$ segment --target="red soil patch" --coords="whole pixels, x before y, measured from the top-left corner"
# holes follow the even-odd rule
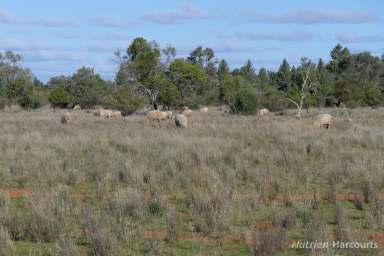
[[[183,217],[184,217],[184,219],[188,221],[192,221],[193,219],[192,213],[185,213]]]
[[[214,239],[208,236],[188,235],[181,235],[179,239],[179,240],[186,241],[196,242],[197,241],[204,241],[202,242],[207,243],[211,244],[214,243]]]
[[[161,231],[146,231],[144,232],[144,236],[148,238],[152,238],[160,240],[165,240],[167,237],[167,231],[163,230]]]
[[[298,201],[313,200],[313,194],[305,193],[307,194],[296,194],[288,195],[285,200],[292,202]],[[358,200],[362,200],[364,198],[360,195],[358,195],[350,193],[351,194],[339,194],[335,197],[339,200],[342,201],[350,201],[358,199]],[[279,197],[280,202],[281,201],[284,200],[283,197]],[[384,199],[384,194],[379,195],[380,198],[382,196]],[[326,198],[322,197],[320,198],[324,199]]]
[[[249,246],[251,246],[256,245],[254,244],[258,242],[254,239],[252,231],[247,231],[242,234],[242,239],[245,244]],[[298,241],[292,240],[288,240],[283,242],[283,248],[290,248],[292,244],[293,244]]]
[[[77,192],[76,192],[72,194],[73,198],[75,199],[82,200],[86,197],[85,193]]]
[[[383,247],[384,245],[384,232],[372,232],[368,234],[368,238],[373,240],[377,241],[380,246]]]
[[[221,244],[221,245],[233,242],[235,239],[233,236],[227,235],[223,237],[219,237],[203,236],[193,235],[181,234],[178,239],[178,240],[183,241],[190,241],[192,242],[201,241],[207,244],[215,245],[216,244]],[[161,240],[165,240],[166,239],[168,234],[166,230],[163,230],[159,231],[145,231],[144,234],[145,237],[150,238]]]
[[[7,193],[10,198],[14,198],[14,199],[26,197],[30,197],[32,194],[31,192],[24,189],[7,189],[3,191],[6,193]]]
[[[263,221],[265,222],[261,222],[254,225],[253,228],[259,230],[265,230],[274,229],[275,227],[272,222],[273,221]]]
[[[183,241],[190,241],[192,242],[201,241],[207,244],[214,245],[218,245],[220,246],[225,244],[232,243],[236,240],[232,235],[226,235],[222,237],[208,236],[188,235],[181,235],[179,239]]]
[[[363,196],[354,194],[340,194],[336,196],[337,199],[341,201],[350,201],[359,200],[363,200]]]

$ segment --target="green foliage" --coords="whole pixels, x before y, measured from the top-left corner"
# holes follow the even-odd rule
[[[138,81],[145,85],[151,84],[151,80],[153,79],[154,73],[159,64],[160,52],[157,47],[152,45],[142,38],[136,38],[129,47],[127,51],[129,60],[131,61],[132,67],[138,79]]]
[[[8,82],[8,83],[5,89],[5,96],[12,101],[17,102],[19,101],[23,93],[25,88],[28,84],[29,81],[24,78],[20,78],[13,80]]]
[[[383,99],[383,95],[382,94],[378,88],[372,85],[370,85],[365,89],[364,96],[364,100],[365,102],[368,106],[375,107],[379,106]]]
[[[89,68],[83,67],[76,72],[72,77],[72,79],[68,89],[73,98],[73,104],[80,104],[84,108],[88,108],[97,105],[101,102],[101,99],[104,94],[105,90],[104,82],[101,77],[97,74],[95,74],[93,69]]]
[[[143,38],[136,38],[128,48],[127,51],[127,55],[122,57],[120,67],[116,78],[116,82],[121,85],[130,83],[134,81],[135,83],[135,89],[143,95],[147,96],[151,104],[157,109],[158,97],[161,90],[161,83],[164,78],[165,74],[164,72],[165,68],[160,62],[160,50],[155,42],[150,43]]]
[[[152,215],[158,216],[162,216],[164,213],[164,208],[159,201],[155,200],[149,200],[147,208],[148,208],[148,212]]]
[[[226,61],[224,59],[222,60],[221,60],[219,64],[217,73],[219,78],[219,79],[223,79],[224,77],[230,73],[230,69]]]
[[[347,80],[341,80],[335,83],[335,96],[338,101],[344,102],[348,102],[352,100],[353,92],[353,90],[351,82]]]
[[[251,83],[255,83],[257,78],[256,72],[251,61],[252,60],[247,60],[247,62],[241,67],[239,71],[240,75],[244,78],[249,82]]]
[[[188,60],[180,59],[176,59],[171,63],[170,68],[170,76],[172,81],[181,93],[181,98],[186,98],[191,97],[193,93],[200,94],[204,93],[204,84],[206,80],[206,75],[198,64],[194,64]]]
[[[270,85],[265,88],[265,91],[263,96],[260,100],[260,105],[272,111],[278,111],[282,110],[287,107],[287,102],[284,100],[283,93],[277,89],[277,87]]]
[[[20,103],[22,104],[20,105],[27,109],[36,109],[44,105],[45,92],[43,88],[41,87],[33,86],[29,86],[25,91]]]
[[[10,104],[20,104],[27,108],[35,108],[44,104],[47,93],[50,90],[49,101],[55,107],[70,107],[78,103],[84,108],[102,105],[119,110],[128,115],[148,102],[157,110],[159,103],[164,108],[175,108],[181,105],[192,106],[222,104],[230,105],[234,112],[251,113],[257,95],[259,104],[273,111],[281,110],[287,107],[297,107],[292,103],[288,103],[287,98],[299,103],[303,99],[303,107],[345,105],[350,107],[367,106],[376,107],[383,104],[384,78],[384,59],[372,55],[368,52],[353,54],[345,47],[338,45],[330,52],[331,59],[327,64],[321,59],[315,64],[305,57],[299,66],[291,66],[285,58],[276,72],[260,68],[257,73],[249,59],[243,66],[232,71],[225,60],[216,60],[213,49],[200,46],[193,50],[187,58],[176,58],[176,49],[170,45],[165,49],[160,49],[156,42],[152,42],[140,37],[133,40],[125,54],[119,52],[115,53],[121,62],[114,82],[106,82],[90,68],[83,67],[71,76],[60,76],[51,78],[46,86],[28,70],[19,66],[21,56],[12,52],[0,53],[0,107]],[[309,70],[308,77],[311,85],[302,90],[306,75],[305,70]]]
[[[111,109],[115,109],[121,111],[124,116],[127,115],[131,114],[137,110],[143,107],[145,103],[145,98],[142,96],[136,96],[132,95],[132,87],[130,86],[117,86],[116,88],[112,89],[112,91],[104,98],[103,103],[104,106]]]
[[[233,113],[251,114],[255,114],[257,110],[258,106],[258,101],[256,96],[251,86],[240,79],[241,80],[235,81],[238,83],[236,92],[233,96],[233,101],[230,106]]]
[[[279,90],[286,91],[290,87],[291,81],[291,72],[290,67],[286,59],[284,59],[277,73],[277,80],[276,80]]]
[[[181,104],[181,96],[180,92],[177,87],[168,80],[165,80],[159,95],[159,100],[160,104],[162,104],[166,107],[175,107]]]
[[[68,92],[63,86],[58,86],[52,90],[49,96],[49,101],[53,106],[65,108],[72,104],[72,97]]]

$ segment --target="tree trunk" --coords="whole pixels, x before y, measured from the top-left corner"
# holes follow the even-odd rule
[[[301,95],[300,102],[298,106],[298,110],[297,117],[300,118],[301,118],[302,109],[304,104],[304,101],[305,95],[302,91]]]

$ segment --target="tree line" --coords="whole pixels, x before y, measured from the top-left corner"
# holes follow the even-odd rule
[[[257,72],[250,60],[239,68],[231,70],[226,61],[217,59],[213,49],[201,47],[194,49],[187,58],[176,58],[176,49],[171,46],[161,49],[157,43],[143,38],[135,38],[126,51],[115,52],[118,68],[114,81],[105,80],[91,68],[83,67],[71,76],[61,76],[53,77],[45,84],[38,80],[30,71],[20,65],[21,56],[10,51],[0,54],[0,108],[13,104],[19,104],[27,109],[35,109],[47,104],[57,107],[70,108],[78,103],[83,108],[92,108],[96,106],[117,109],[127,115],[146,105],[151,105],[155,109],[170,109],[185,106],[195,108],[201,105],[228,105],[233,113],[253,114],[260,106],[276,111],[294,107],[300,111],[304,108],[342,106],[352,107],[363,106],[377,107],[384,104],[384,55],[380,58],[372,55],[368,52],[352,54],[349,49],[338,44],[330,53],[330,61],[326,64],[321,58],[315,62],[307,58],[302,58],[299,66],[291,65],[284,59],[277,71],[267,70],[261,67]]]

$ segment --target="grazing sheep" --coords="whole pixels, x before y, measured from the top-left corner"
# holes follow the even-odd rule
[[[165,111],[166,115],[167,113],[167,118],[165,118],[171,120],[173,116],[173,115],[172,111]]]
[[[97,109],[97,110],[95,115],[101,117],[105,118],[106,114],[106,110],[102,108],[101,108]]]
[[[98,112],[97,110],[96,115],[102,117],[106,119],[111,119],[115,118],[117,119],[122,117],[122,115],[120,111],[115,111],[103,109],[101,108],[102,109],[98,109]]]
[[[201,107],[199,110],[201,111],[199,112],[208,113],[208,107]]]
[[[154,124],[154,122],[160,123],[160,121],[169,119],[169,113],[160,111],[158,110],[154,110],[147,113],[145,122],[148,123]]]
[[[74,106],[73,109],[74,111],[78,111],[81,110],[81,106],[78,104]]]
[[[331,125],[332,121],[332,116],[328,114],[321,114],[316,117],[315,125],[316,127],[329,129]]]
[[[122,113],[119,111],[114,111],[113,114],[113,118],[118,119],[122,118]]]
[[[71,113],[67,112],[62,116],[61,121],[61,123],[64,124],[69,124],[71,121],[72,117]]]
[[[263,116],[267,115],[270,111],[266,108],[264,108],[260,110],[259,109],[258,114],[259,116]]]
[[[189,109],[187,109],[183,110],[180,114],[185,115],[183,116],[190,117],[192,115],[193,111]]]
[[[182,114],[179,114],[175,116],[175,124],[177,127],[186,128],[188,127],[188,120],[186,116]]]
[[[105,110],[105,117],[106,119],[110,119],[114,118],[114,112],[110,110]]]

